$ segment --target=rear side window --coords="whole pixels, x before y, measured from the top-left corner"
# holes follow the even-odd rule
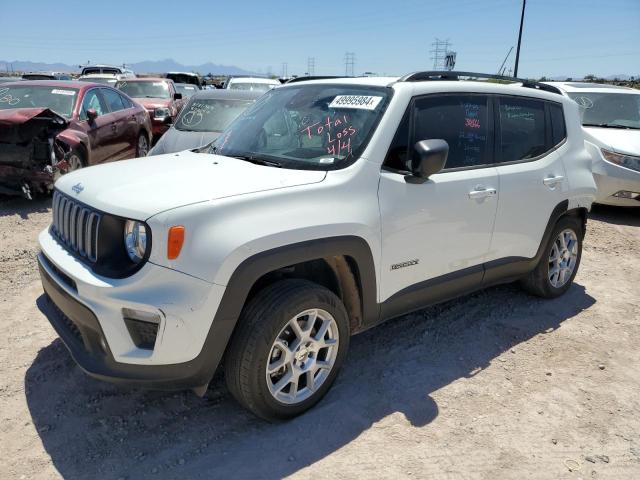
[[[489,118],[488,97],[483,95],[444,95],[442,96],[431,96],[420,98],[415,101],[413,121],[414,125],[411,145],[419,141],[431,139],[443,139],[449,144],[449,152],[445,169],[473,167],[494,163],[490,158],[489,143],[488,139],[490,134]]]
[[[113,90],[107,89],[102,89],[102,92],[109,109],[112,112],[120,111],[126,108],[123,102],[121,95],[117,92]]]
[[[563,110],[562,106],[557,104],[549,103],[549,108],[551,124],[551,133],[552,147],[556,146],[564,140],[567,136]]]
[[[498,159],[502,162],[509,162],[533,158],[542,154],[548,150],[546,145],[545,116],[545,102],[532,99],[502,97],[499,101],[500,132],[499,137],[499,154]]]

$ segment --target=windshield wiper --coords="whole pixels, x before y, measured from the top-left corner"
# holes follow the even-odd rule
[[[586,123],[588,124],[583,124],[584,127],[599,127],[606,128],[627,129],[640,129],[640,127],[635,127],[622,125],[618,124],[602,123],[597,124],[591,123]]]
[[[259,165],[275,167],[279,167],[283,166],[280,163],[273,161],[263,159],[248,155],[224,155],[229,157],[234,158],[252,163]]]

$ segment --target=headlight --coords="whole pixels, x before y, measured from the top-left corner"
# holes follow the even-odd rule
[[[147,248],[147,233],[145,224],[138,221],[131,220],[127,220],[124,229],[124,243],[129,259],[136,264],[140,263],[145,256]]]
[[[154,118],[159,119],[163,119],[171,115],[170,110],[169,108],[163,108],[156,108],[154,111]]]
[[[602,154],[605,159],[610,162],[636,171],[640,171],[640,156],[635,156],[615,153],[605,149],[601,149]]]

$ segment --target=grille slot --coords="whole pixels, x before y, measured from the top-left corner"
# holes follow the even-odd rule
[[[53,217],[52,232],[68,249],[74,251],[91,262],[96,262],[97,258],[98,234],[101,215],[97,212],[90,209],[57,191],[54,191],[52,206],[53,210]]]

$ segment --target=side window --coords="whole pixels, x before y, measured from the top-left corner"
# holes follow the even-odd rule
[[[548,149],[546,145],[545,116],[545,102],[539,100],[511,97],[500,97],[499,102],[500,132],[499,137],[499,162],[509,162],[532,158],[545,153]]]
[[[471,167],[494,163],[490,158],[488,97],[483,95],[444,95],[442,96],[432,96],[420,98],[415,101],[413,118],[414,124],[412,138],[409,147],[418,141],[430,139],[443,139],[449,144],[449,152],[445,169]]]
[[[551,129],[552,147],[555,147],[565,139],[567,135],[566,132],[566,128],[562,106],[557,104],[552,103],[548,103],[551,121]]]
[[[125,109],[134,107],[133,106],[133,105],[130,99],[129,99],[123,95],[120,95],[122,103],[123,104]]]
[[[103,115],[107,111],[105,106],[101,98],[98,93],[98,88],[88,91],[84,96],[79,116],[79,120],[87,120],[87,110],[92,109],[96,110],[99,116]]]
[[[110,112],[116,112],[124,109],[125,107],[122,101],[121,95],[117,92],[109,89],[103,88],[102,91],[103,96],[107,104],[108,108]]]

